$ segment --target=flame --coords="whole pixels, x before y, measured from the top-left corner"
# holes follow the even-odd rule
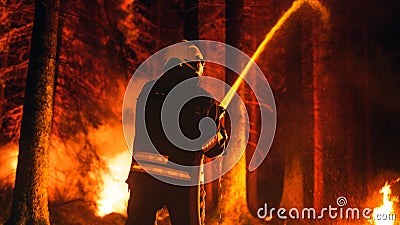
[[[14,183],[16,170],[18,158],[18,146],[14,145],[15,144],[12,144],[1,147],[0,150],[2,154],[0,158],[0,184],[11,184],[13,187]]]
[[[393,208],[393,204],[394,202],[398,202],[398,196],[392,197],[391,194],[391,185],[387,182],[386,182],[384,187],[378,192],[382,194],[383,194],[383,203],[380,207],[374,208],[372,216],[372,220],[373,224],[380,225],[393,225],[395,221],[395,213]],[[399,181],[400,181],[400,178],[395,181],[390,183],[395,183]],[[385,217],[385,219],[380,219],[381,215]]]
[[[95,134],[98,140],[105,140],[104,142],[99,141],[99,152],[103,159],[106,163],[105,167],[106,171],[100,178],[101,182],[93,188],[100,189],[99,194],[96,200],[96,214],[101,217],[114,212],[126,215],[127,202],[129,198],[129,193],[127,185],[125,181],[128,175],[131,162],[131,156],[124,145],[124,141],[118,139],[121,135],[115,130],[122,130],[118,127],[108,127],[106,126]],[[64,198],[69,200],[74,192],[70,190],[65,182],[72,182],[61,175],[65,172],[73,169],[73,162],[68,158],[62,144],[56,140],[53,141],[54,146],[57,146],[57,151],[54,150],[50,156],[51,163],[49,169],[49,173],[50,177],[49,182],[49,196],[50,200],[54,200],[59,190],[63,190],[60,186],[66,187],[66,192],[62,192]],[[10,185],[14,186],[15,176],[18,158],[18,145],[12,144],[0,146],[0,152],[3,152],[0,156],[0,185]],[[72,143],[69,143],[70,148],[73,150]],[[110,151],[111,148],[115,151]]]
[[[101,178],[103,182],[103,187],[101,188],[101,192],[97,201],[97,216],[104,216],[113,212],[122,214],[126,215],[126,211],[127,203],[129,196],[128,187],[125,180],[129,171],[126,167],[126,165],[130,165],[131,161],[131,158],[127,152],[123,152],[108,160],[108,166],[109,172],[104,174]]]

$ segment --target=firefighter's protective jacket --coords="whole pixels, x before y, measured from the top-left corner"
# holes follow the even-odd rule
[[[134,158],[132,163],[131,172],[139,171],[144,172],[138,162],[142,165],[146,164],[146,171],[162,176],[165,176],[177,179],[190,180],[190,174],[169,166],[169,161],[180,165],[189,166],[201,164],[199,155],[204,154],[209,157],[215,157],[221,154],[225,148],[226,135],[220,122],[219,117],[222,111],[214,99],[205,96],[210,96],[205,90],[198,85],[198,81],[193,81],[187,90],[192,95],[199,96],[185,103],[179,113],[179,125],[182,133],[189,139],[204,138],[199,141],[198,149],[189,151],[181,148],[173,144],[166,136],[162,123],[161,110],[166,97],[175,86],[190,77],[182,76],[182,72],[179,66],[171,69],[157,80],[148,82],[143,88],[137,100],[135,136],[133,150]],[[202,152],[202,146],[213,137],[202,136],[199,127],[199,121],[205,117],[208,117],[215,121],[217,127],[223,138],[206,152]],[[154,148],[160,153],[158,155],[148,150]]]

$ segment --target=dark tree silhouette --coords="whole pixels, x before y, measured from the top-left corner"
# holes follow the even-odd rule
[[[184,24],[184,38],[188,40],[197,40],[199,36],[198,25],[198,15],[199,9],[198,0],[185,0],[185,14],[184,19],[185,17]]]
[[[49,150],[51,129],[53,113],[53,104],[56,62],[57,37],[59,14],[59,0],[37,0],[35,3],[35,8],[30,55],[26,85],[22,121],[20,134],[18,164],[11,213],[6,225],[17,224],[49,224],[48,199],[47,189],[48,183],[48,172]]]
[[[2,18],[0,22],[0,82],[3,86],[3,102],[1,118],[0,134],[0,142],[3,144],[12,141],[16,143],[18,139],[22,115],[23,93],[27,71],[33,17],[34,5],[32,1],[24,1],[13,0],[6,2],[4,7],[0,7]]]
[[[235,166],[226,174],[221,179],[221,194],[222,198],[219,199],[217,212],[220,216],[219,220],[219,224],[257,224],[261,223],[252,217],[247,205],[246,186],[246,160],[244,155]],[[226,32],[226,43],[243,50],[244,33],[243,20],[244,4],[244,0],[225,0]],[[225,69],[226,83],[232,86],[236,79],[239,76],[229,69]],[[235,147],[233,154],[237,154],[246,147],[244,140],[236,140],[232,143]],[[240,136],[245,137],[246,130],[243,125],[243,129],[235,130],[236,136],[238,132]],[[238,64],[241,63],[235,56],[227,55],[226,57]],[[237,110],[244,111],[234,100],[231,104]],[[243,100],[244,89],[240,87],[239,94]],[[239,121],[235,121],[235,123],[244,123],[244,117]],[[227,124],[229,128],[229,120]]]

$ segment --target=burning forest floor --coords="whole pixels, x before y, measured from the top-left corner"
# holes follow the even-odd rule
[[[116,213],[112,213],[103,217],[96,216],[90,204],[80,201],[73,201],[64,203],[56,204],[50,204],[50,220],[51,224],[69,225],[70,224],[88,224],[111,225],[121,225],[125,224],[126,217],[120,214]]]
[[[124,225],[126,220],[126,216],[119,213],[111,213],[106,215],[102,217],[96,215],[96,209],[94,202],[89,202],[81,199],[77,199],[64,202],[55,203],[49,201],[50,223],[56,225],[89,225],[93,224],[98,225]],[[0,225],[5,223],[9,215],[9,211],[11,207],[13,188],[9,186],[0,185]],[[169,225],[169,217],[167,212],[163,209],[158,216],[157,225]]]
[[[95,209],[92,202],[87,202],[78,199],[59,203],[55,203],[49,202],[50,220],[51,224],[64,225],[96,224],[99,225],[121,225],[125,224],[126,217],[122,214],[114,213],[109,214],[103,217],[96,216]],[[11,204],[12,196],[12,187],[7,187],[0,189],[0,224],[4,224],[6,222]]]
[[[124,225],[126,220],[126,216],[119,213],[111,213],[104,216],[103,217],[96,215],[96,210],[95,203],[79,199],[62,202],[49,202],[50,220],[51,224],[58,225],[82,225],[86,224],[107,225]],[[374,191],[365,203],[369,205],[373,205],[380,206],[384,209],[384,205],[380,205],[385,202],[385,198],[392,201],[392,208],[387,211],[382,211],[382,213],[393,213],[397,216],[400,211],[400,204],[398,200],[398,197],[400,193],[400,184],[398,180],[396,183],[392,182],[392,187],[391,191],[392,197],[383,195],[384,194],[377,191]],[[13,190],[11,186],[4,186],[4,184],[0,190],[0,224],[4,224],[7,219],[11,205],[12,195]],[[380,221],[375,222],[366,220],[334,220],[302,221],[301,224],[338,224],[342,225],[347,224],[358,224],[362,225],[373,224],[397,225],[400,224],[398,217],[393,221],[388,222]],[[167,210],[160,210],[158,215],[157,225],[170,225],[169,216]],[[282,221],[269,222],[265,224],[294,224],[292,223],[285,223]],[[388,187],[387,182],[385,187]]]

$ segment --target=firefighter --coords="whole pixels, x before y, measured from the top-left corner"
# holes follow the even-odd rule
[[[223,154],[227,140],[227,135],[220,121],[220,115],[225,110],[218,106],[216,101],[203,89],[199,87],[198,78],[202,75],[205,64],[203,57],[199,49],[189,42],[183,42],[167,49],[164,58],[164,73],[159,79],[148,82],[143,88],[137,100],[136,113],[136,129],[134,141],[132,166],[127,181],[130,191],[130,197],[127,210],[128,217],[125,225],[154,225],[156,218],[156,212],[163,207],[167,207],[170,217],[171,225],[197,225],[201,224],[200,214],[199,193],[200,170],[198,166],[202,163],[202,156],[213,158]],[[162,122],[162,106],[171,90],[183,81],[189,82],[183,89],[181,96],[188,94],[199,96],[188,101],[184,104],[179,113],[179,127],[186,138],[201,140],[194,144],[195,149],[186,149],[173,143],[166,135]],[[214,121],[216,129],[212,135],[202,135],[199,128],[200,121],[207,117]],[[186,182],[193,185],[179,185]],[[184,169],[175,165],[183,165]],[[164,178],[173,182],[166,182]],[[179,98],[175,99],[179,102]]]

